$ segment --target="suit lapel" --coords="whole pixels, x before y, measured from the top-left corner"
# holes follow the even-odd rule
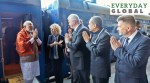
[[[77,33],[79,31],[82,26],[81,24],[77,27],[76,32]]]
[[[141,34],[138,32],[132,40],[127,47],[127,49],[129,49],[133,47],[135,43],[136,44],[138,43],[136,43],[138,40],[140,36],[141,38]]]
[[[76,31],[73,31],[72,36],[72,40],[73,38],[72,42],[76,41],[75,40],[76,35]]]
[[[77,27],[76,31],[73,31],[72,35],[73,41],[71,42],[75,42],[76,40],[76,38],[80,29],[82,25],[81,24]]]
[[[95,41],[93,42],[96,44],[98,44],[101,39],[101,38],[103,35],[105,31],[104,27],[101,31],[100,30]],[[98,38],[98,39],[97,40],[97,38]]]
[[[73,31],[72,36],[75,36],[76,32],[77,31]]]

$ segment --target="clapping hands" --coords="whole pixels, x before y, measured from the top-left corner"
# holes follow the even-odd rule
[[[67,43],[71,41],[72,39],[71,35],[70,37],[68,33],[66,33],[65,36],[65,43]]]
[[[63,40],[61,40],[58,42],[54,41],[53,44],[56,45],[62,45]]]

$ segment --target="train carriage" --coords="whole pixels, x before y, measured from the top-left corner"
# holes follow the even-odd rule
[[[45,21],[49,21],[49,24],[43,23],[44,27],[45,26],[44,30],[45,38],[47,38],[49,33],[49,31],[48,27],[53,23],[59,23],[62,28],[62,35],[63,35],[67,32],[68,24],[67,18],[69,15],[70,14],[74,13],[79,15],[79,16],[83,22],[84,25],[87,26],[88,26],[88,22],[90,18],[91,17],[95,15],[101,16],[103,20],[103,27],[107,28],[108,32],[110,32],[110,34],[115,36],[118,37],[119,37],[117,30],[116,31],[117,26],[117,22],[116,20],[118,16],[116,15],[110,15],[110,9],[109,7],[101,6],[96,4],[96,0],[91,0],[91,2],[84,0],[53,0],[53,4],[52,2],[47,9],[43,11],[43,14],[47,14],[42,16],[46,19],[42,19]],[[138,15],[134,17],[141,22],[142,26],[142,31],[148,32],[147,33],[147,34],[149,33],[150,17],[149,15]],[[112,56],[110,56],[111,61],[114,61],[114,57]],[[64,74],[66,74],[66,70],[62,70],[64,71]],[[63,69],[66,69],[65,65]],[[47,17],[49,18],[46,18]]]

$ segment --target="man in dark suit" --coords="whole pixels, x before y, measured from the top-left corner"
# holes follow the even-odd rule
[[[62,65],[64,57],[64,55],[63,51],[65,47],[64,37],[61,35],[61,28],[57,23],[56,25],[55,23],[50,26],[50,27],[52,35],[49,35],[48,39],[47,46],[50,47],[50,54],[49,52],[50,61],[51,59],[54,67],[54,71],[56,83],[63,83],[63,78]]]
[[[110,37],[108,33],[102,26],[102,20],[100,16],[93,16],[89,21],[89,25],[88,25],[90,32],[91,30],[90,37],[85,30],[82,34],[82,35],[86,43],[86,47],[91,51],[91,72],[90,72],[92,76],[93,82],[94,83],[108,83],[110,75],[110,62],[109,57],[110,49],[110,45],[109,40],[110,42]]]
[[[114,50],[114,54],[117,58],[116,66],[115,83],[148,83],[146,72],[146,67],[149,55],[150,55],[150,50],[149,52],[150,46],[150,39],[147,37],[143,35],[139,32],[137,30],[135,27],[135,20],[134,16],[130,15],[125,15],[118,17],[117,22],[118,20],[118,27],[117,29],[120,35],[122,35],[122,36],[118,42],[115,37],[111,37],[110,41],[112,49]]]
[[[78,15],[74,14],[72,14],[68,16],[68,20],[69,26],[73,29],[74,29],[72,36],[72,38],[68,35],[66,33],[65,38],[68,48],[70,48],[70,57],[72,68],[73,79],[73,83],[89,83],[90,81],[89,77],[90,73],[90,51],[86,48],[86,44],[84,40],[83,41],[82,33],[83,31],[87,31],[88,33],[88,30],[84,25],[80,23],[80,19],[79,19]]]

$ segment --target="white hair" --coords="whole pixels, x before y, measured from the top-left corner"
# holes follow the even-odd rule
[[[31,26],[34,27],[33,23],[30,21],[28,20],[23,23],[23,27],[24,27],[29,24],[33,25]]]
[[[75,20],[79,22],[80,20],[79,16],[76,14],[71,14],[68,16],[68,20]]]

